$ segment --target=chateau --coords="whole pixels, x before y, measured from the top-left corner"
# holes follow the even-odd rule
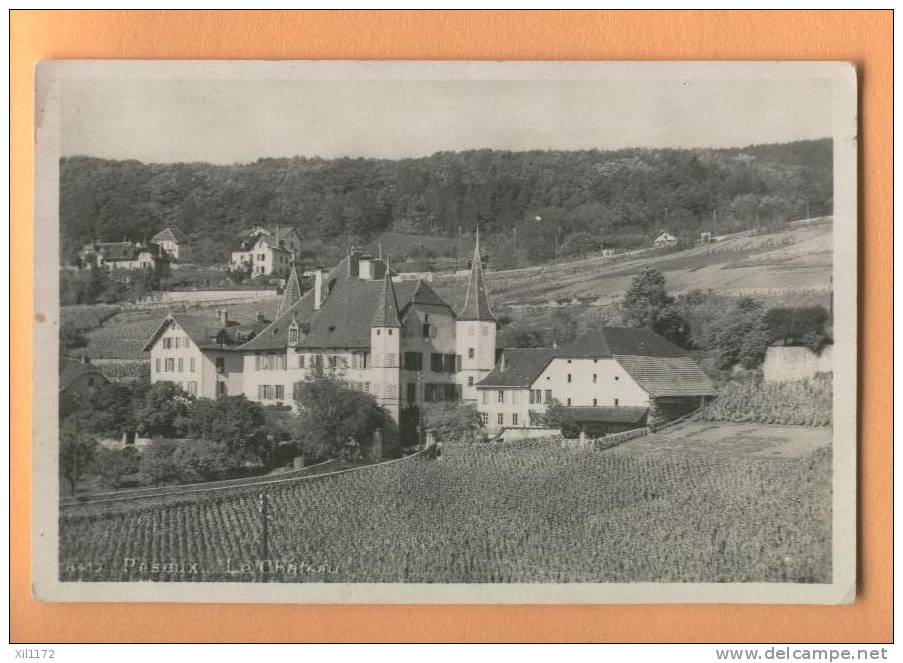
[[[538,417],[552,401],[562,404],[562,413],[580,429],[604,433],[666,420],[690,411],[715,393],[712,384],[687,353],[648,329],[601,328],[563,348],[496,349],[497,320],[488,301],[478,236],[462,308],[456,311],[423,280],[395,282],[389,263],[354,250],[331,271],[312,270],[313,287],[302,295],[298,273],[293,266],[275,319],[238,323],[222,309],[216,317],[172,314],[165,318],[144,347],[151,357],[151,381],[174,381],[190,394],[208,398],[241,394],[261,404],[295,406],[301,386],[314,366],[340,374],[355,388],[371,394],[398,421],[405,408],[443,401],[469,401],[476,405],[488,432],[541,426]]]
[[[179,384],[188,393],[204,397],[244,394],[248,399],[267,404],[294,404],[299,387],[314,365],[338,372],[356,388],[371,394],[397,421],[403,407],[441,401],[477,400],[476,385],[493,370],[496,356],[496,319],[488,303],[478,241],[463,307],[457,312],[424,281],[394,283],[387,261],[374,259],[354,250],[331,271],[314,270],[312,288],[302,295],[297,271],[292,268],[278,313],[272,322],[259,319],[247,325],[231,320],[223,309],[217,317],[173,314],[166,317],[143,348],[151,354],[151,382],[166,380]]]

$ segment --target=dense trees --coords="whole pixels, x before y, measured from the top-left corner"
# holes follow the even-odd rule
[[[304,452],[315,457],[329,456],[333,457],[355,455],[370,447],[375,431],[380,430],[384,435],[390,425],[389,416],[377,403],[372,395],[351,389],[347,381],[333,373],[318,368],[312,370],[307,380],[301,383],[298,398],[299,412],[294,437],[299,440]]]
[[[546,260],[556,255],[577,255],[601,242],[608,246],[633,246],[648,242],[651,235],[666,226],[673,232],[690,235],[702,230],[726,231],[768,225],[806,215],[830,214],[832,202],[832,145],[829,139],[724,150],[533,151],[517,153],[487,150],[438,153],[425,158],[397,160],[300,158],[264,159],[241,165],[157,164],[78,157],[62,158],[60,166],[62,253],[64,261],[73,263],[80,245],[96,239],[141,241],[168,225],[196,237],[196,252],[209,262],[223,262],[236,232],[255,223],[295,227],[307,240],[304,251],[344,250],[348,238],[366,240],[388,229],[453,237],[461,227],[466,233],[479,221],[489,244],[499,256],[509,255],[499,249],[513,243],[513,228],[518,228],[518,248],[531,260]]]
[[[627,326],[651,329],[684,348],[688,345],[690,334],[689,324],[675,307],[675,300],[666,291],[664,274],[656,268],[645,267],[643,272],[633,279],[623,299],[622,308],[622,320]]]
[[[68,481],[71,495],[75,494],[78,481],[90,470],[98,450],[98,442],[91,429],[90,423],[83,417],[79,415],[74,415],[69,417],[61,424],[59,436],[59,462],[60,474]]]
[[[446,403],[431,403],[424,408],[422,425],[425,430],[432,430],[439,442],[446,442],[473,441],[480,430],[481,425],[479,413],[475,405],[471,403],[457,402],[448,402]]]

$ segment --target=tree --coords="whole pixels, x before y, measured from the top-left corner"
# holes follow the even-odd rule
[[[827,311],[823,306],[811,307],[773,308],[766,313],[764,321],[768,329],[770,343],[781,343],[787,345],[802,345],[818,352],[828,339],[826,328],[829,316]]]
[[[299,412],[296,434],[305,452],[313,456],[337,456],[354,455],[371,443],[374,431],[385,429],[388,424],[388,415],[370,394],[350,389],[347,382],[340,377],[321,368],[314,368],[309,372],[307,381],[301,383],[298,400]]]
[[[91,408],[93,415],[92,420],[96,434],[117,437],[134,433],[138,427],[138,421],[136,417],[136,410],[142,406],[149,385],[139,382],[133,383],[113,382],[93,393],[91,401]]]
[[[675,300],[666,292],[664,276],[661,271],[652,267],[645,267],[642,273],[634,278],[624,297],[622,304],[622,314],[624,322],[627,326],[651,329],[684,348],[689,344],[691,332],[689,324],[675,305]]]
[[[127,446],[120,449],[99,448],[93,461],[92,466],[93,472],[99,476],[101,483],[105,486],[113,488],[119,486],[122,478],[127,475],[135,474],[139,471],[141,455],[133,446]]]
[[[425,430],[433,430],[438,440],[443,442],[450,441],[472,441],[478,433],[481,427],[480,415],[475,405],[471,403],[457,402],[446,402],[429,404],[424,408],[422,418],[422,425]]]
[[[579,436],[579,426],[572,421],[567,415],[563,405],[558,400],[554,399],[547,403],[545,409],[540,415],[539,422],[543,427],[557,429],[561,430],[563,436],[567,438],[573,438]]]
[[[68,480],[70,487],[70,494],[75,495],[78,481],[86,474],[94,460],[99,446],[86,419],[79,415],[73,415],[64,420],[60,428],[59,447],[59,463],[61,475]]]
[[[238,455],[230,450],[223,444],[204,439],[205,440],[187,440],[179,442],[174,449],[171,459],[181,482],[188,483],[194,483],[213,480],[235,473],[243,464]]]
[[[769,340],[768,330],[764,320],[765,313],[763,303],[750,298],[741,298],[735,305],[724,312],[719,322],[715,327],[710,349],[714,354],[719,369],[728,369],[738,366],[749,369],[758,367],[762,362]]]
[[[183,421],[183,425],[188,436],[200,438],[219,445],[237,457],[255,457],[262,461],[266,461],[270,450],[263,409],[260,404],[248,400],[244,395],[219,398],[215,400],[201,398],[189,403]]]
[[[661,271],[652,267],[645,267],[640,275],[634,278],[625,294],[622,307],[624,323],[629,326],[652,329],[655,323],[665,310],[669,309],[675,300],[667,294],[665,286],[665,278]]]
[[[165,483],[176,483],[180,478],[180,471],[174,460],[174,456],[179,444],[170,439],[155,439],[142,450],[139,466],[140,482],[147,485],[157,485]]]
[[[144,435],[152,436],[175,437],[179,436],[184,430],[186,417],[191,397],[181,390],[179,386],[172,382],[165,381],[155,383],[149,387],[135,414],[135,418],[138,422],[138,432]]]

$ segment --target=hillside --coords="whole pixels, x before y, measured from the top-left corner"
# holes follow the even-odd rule
[[[789,305],[811,293],[829,293],[833,261],[832,219],[825,218],[794,225],[780,232],[756,234],[740,233],[712,243],[672,252],[641,251],[625,256],[602,257],[514,270],[491,271],[486,274],[487,285],[496,306],[563,304],[576,303],[602,305],[620,300],[632,279],[648,265],[664,272],[670,293],[677,294],[696,289],[715,291],[722,294],[763,296]],[[458,303],[466,277],[437,277],[432,286],[450,301]]]
[[[286,158],[223,166],[203,163],[150,164],[83,157],[65,157],[60,164],[60,213],[63,259],[72,262],[80,245],[93,240],[143,240],[169,225],[193,237],[197,254],[208,262],[224,262],[231,238],[252,224],[277,224],[296,228],[305,240],[304,261],[333,262],[350,242],[367,243],[385,233],[412,233],[453,240],[429,249],[441,257],[454,257],[459,232],[467,236],[479,222],[488,247],[501,256],[511,256],[514,228],[518,233],[518,251],[527,265],[578,254],[591,242],[626,248],[644,245],[662,226],[689,237],[711,228],[714,212],[721,233],[813,215],[832,213],[832,145],[829,139],[784,144],[720,150],[649,149],[511,152],[487,150],[438,153],[428,157],[403,160]],[[399,258],[411,257],[424,248],[407,241]]]

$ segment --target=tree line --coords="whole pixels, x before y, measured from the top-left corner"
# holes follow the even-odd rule
[[[594,246],[631,247],[650,242],[650,236],[665,228],[676,234],[695,236],[701,231],[726,232],[832,213],[832,147],[830,139],[728,149],[644,149],[514,152],[494,150],[443,152],[417,159],[303,158],[262,159],[246,164],[173,163],[167,164],[109,160],[79,156],[60,160],[60,211],[63,261],[73,263],[81,246],[92,241],[147,240],[160,229],[171,226],[192,237],[196,254],[209,263],[224,263],[237,232],[253,224],[290,226],[301,232],[308,253],[343,252],[348,242],[368,242],[386,230],[450,237],[470,232],[478,222],[489,243],[503,253],[509,241],[517,241],[529,260],[538,261],[560,253],[592,250]]]

